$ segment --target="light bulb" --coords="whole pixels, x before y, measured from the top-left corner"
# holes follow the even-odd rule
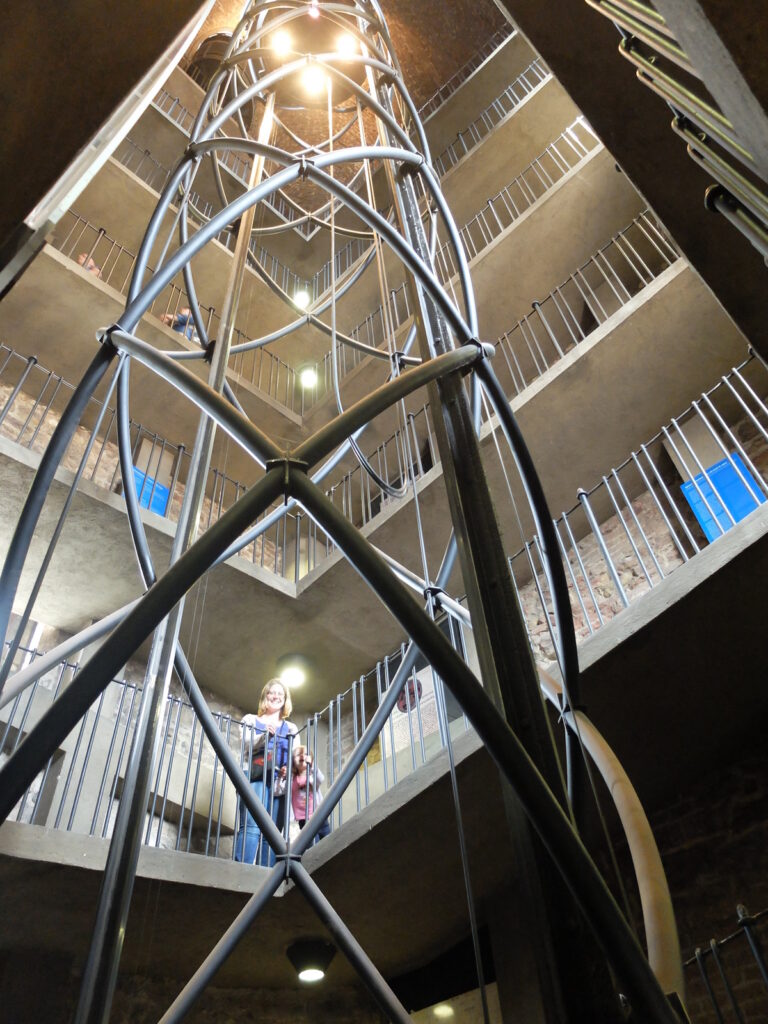
[[[292,43],[290,35],[285,30],[278,30],[272,37],[271,43],[273,49],[278,56],[284,56],[292,49]]]
[[[307,308],[310,302],[310,296],[308,292],[302,289],[293,294],[293,300],[295,305],[302,310]]]
[[[300,981],[307,983],[313,983],[321,980],[324,976],[324,971],[317,968],[308,968],[299,972],[298,977]]]
[[[297,665],[289,665],[284,668],[280,674],[280,679],[283,684],[290,688],[300,687],[306,680],[306,675],[302,668]]]
[[[337,41],[337,52],[343,56],[351,56],[358,50],[357,40],[349,33],[343,33]]]
[[[302,389],[309,389],[314,388],[317,383],[317,373],[314,367],[307,367],[301,371],[299,379]]]
[[[441,1019],[447,1019],[454,1016],[453,1008],[447,1004],[443,1003],[433,1007],[433,1012],[434,1016]]]
[[[310,0],[309,10],[308,12],[310,17],[314,19],[319,18],[318,0]]]

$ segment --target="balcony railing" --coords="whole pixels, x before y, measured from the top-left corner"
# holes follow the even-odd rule
[[[32,783],[10,816],[12,820],[101,837],[111,836],[142,693],[136,682],[113,680]],[[223,858],[235,858],[239,799],[189,703],[179,695],[168,697],[159,729],[163,744],[154,770],[142,841],[146,845]],[[448,734],[453,738],[470,728],[466,719],[423,661],[416,665],[375,746],[329,821],[336,828],[446,746]],[[325,776],[325,786],[331,785],[357,740],[370,721],[402,658],[402,648],[331,699],[324,708],[302,721],[293,742],[305,745]],[[40,679],[0,709],[0,758],[10,756],[26,734],[76,676],[80,663],[64,660],[51,667]],[[215,724],[241,765],[250,764],[251,730],[230,713],[214,711]],[[465,657],[463,627],[447,620],[442,628],[456,650]],[[16,657],[16,669],[31,665],[42,655],[33,647],[22,647]],[[284,831],[297,826],[284,822]]]
[[[27,449],[43,453],[58,422],[60,413],[74,389],[70,383],[42,366],[33,357],[25,357],[4,345],[0,345],[0,435]],[[176,444],[136,422],[130,421],[132,460],[140,506],[172,522],[178,522],[191,456],[184,444]],[[240,556],[284,578],[296,579],[301,562],[294,558],[298,545],[307,550],[306,527],[299,515],[288,513],[240,552]],[[89,452],[82,478],[109,492],[122,493],[117,436],[116,411],[109,405],[102,418],[102,424]],[[246,485],[213,467],[208,474],[201,515],[199,534],[203,532],[246,492]],[[101,402],[92,399],[62,461],[62,468],[75,473],[93,436],[93,429],[83,424],[96,422],[103,407]],[[318,537],[314,531],[314,553],[318,551]]]
[[[460,236],[468,261],[476,257],[516,221],[518,217],[540,199],[599,145],[599,141],[584,118],[579,117],[508,185],[488,201],[481,211],[461,228]],[[356,340],[375,347],[382,347],[389,328],[396,332],[410,317],[411,311],[407,286],[403,284],[390,291],[386,310],[380,305],[347,333]],[[457,273],[452,247],[446,242],[436,253],[435,268],[440,282],[448,286]],[[317,367],[318,381],[312,400],[317,402],[331,389],[333,377],[332,358],[330,352]],[[365,353],[340,343],[338,353],[339,376],[343,377],[367,358]]]
[[[768,490],[768,369],[756,357],[752,357],[731,371],[619,465],[606,473],[592,489],[579,491],[577,504],[554,522],[568,579],[577,637],[585,640],[645,593],[661,584],[671,573],[715,543],[744,518],[765,503]],[[543,661],[554,660],[556,645],[550,592],[543,567],[538,536],[534,536],[510,561],[536,654]]]
[[[645,211],[623,229],[543,299],[532,304],[532,310],[499,338],[497,346],[496,370],[510,397],[520,393],[618,312],[680,258],[679,252],[649,212]]]
[[[184,106],[178,97],[174,97],[165,90],[161,91],[153,101],[153,105],[178,126],[186,135],[190,134],[197,115]],[[250,171],[250,159],[230,150],[220,150],[219,155],[220,161],[245,189]],[[280,219],[287,223],[297,220],[304,214],[299,207],[293,203],[281,192],[277,192],[264,201]],[[294,228],[308,239],[316,229],[309,223],[303,222]]]
[[[511,328],[498,341],[494,367],[509,399],[521,392],[620,311],[681,257],[650,213],[646,211],[615,235],[588,260],[540,302],[534,303],[534,310]],[[426,403],[418,412],[408,415],[410,437],[402,426],[368,455],[368,460],[383,480],[392,487],[399,487],[408,475],[418,479],[439,461],[429,416],[429,407]],[[394,500],[357,465],[325,492],[357,525],[363,525]],[[360,360],[360,354],[346,347],[340,350],[342,360],[349,356],[355,366]],[[404,289],[392,295],[393,306],[408,299]],[[342,371],[349,368],[342,361]]]
[[[585,119],[580,116],[514,179],[486,202],[485,206],[461,228],[460,235],[467,260],[473,260],[526,211],[545,195],[599,145],[599,140]],[[438,249],[435,262],[438,275],[442,283],[446,283],[457,274],[452,247],[446,242]]]
[[[418,112],[424,121],[439,108],[471,75],[482,64],[500,47],[505,40],[517,32],[508,22],[497,30],[485,44],[470,58],[437,90],[420,106]]]
[[[466,127],[458,132],[456,139],[447,146],[433,161],[434,168],[438,175],[443,176],[487,136],[528,96],[540,85],[551,78],[551,73],[540,57],[536,57],[520,75],[509,85]]]
[[[81,266],[99,280],[115,289],[123,295],[127,295],[137,255],[110,236],[103,230],[70,210],[58,224],[52,244],[58,250]],[[266,345],[255,350],[235,354],[230,361],[230,370],[292,411],[301,400],[296,374],[292,367],[273,353]],[[191,305],[185,290],[177,285],[168,284],[150,306],[147,311],[165,323],[178,322],[182,311]],[[201,302],[200,306],[209,336],[215,336],[221,321],[214,308]],[[234,334],[234,344],[248,341],[251,336],[236,327]],[[191,325],[183,331],[194,340],[195,336]]]
[[[766,935],[765,927],[768,922],[768,908],[752,915],[741,903],[736,909],[736,929],[722,939],[712,938],[695,949],[692,956],[684,962],[687,978],[687,1009],[693,1022],[714,1020],[718,1022],[734,1021],[743,1024],[764,1020],[768,1011],[768,970],[763,952]]]

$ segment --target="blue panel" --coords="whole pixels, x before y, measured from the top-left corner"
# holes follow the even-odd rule
[[[133,471],[135,484],[140,506],[162,516],[166,514],[170,493],[168,488],[158,483],[134,466]]]
[[[734,453],[730,459],[724,458],[707,469],[707,477],[702,472],[694,478],[697,489],[692,480],[681,485],[681,489],[708,540],[713,541],[729,529],[732,524],[725,509],[729,511],[734,521],[738,522],[766,500],[760,488],[738,454]],[[757,500],[747,487],[744,481],[748,483]],[[738,467],[741,477],[736,470],[734,464]]]

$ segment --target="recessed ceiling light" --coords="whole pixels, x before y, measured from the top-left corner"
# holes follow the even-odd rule
[[[325,972],[317,968],[308,968],[299,972],[298,975],[299,980],[306,983],[313,983],[322,980]]]
[[[310,302],[310,296],[308,292],[302,289],[293,294],[293,302],[302,310],[307,308]]]
[[[335,947],[330,943],[322,939],[307,939],[296,940],[286,951],[286,955],[296,970],[300,981],[307,983],[311,983],[319,981],[323,978],[335,954]]]
[[[299,378],[300,384],[303,389],[309,389],[314,388],[317,383],[317,373],[315,367],[305,367],[300,373]]]

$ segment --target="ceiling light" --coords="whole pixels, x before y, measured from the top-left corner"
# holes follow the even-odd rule
[[[453,1008],[447,1004],[442,1003],[433,1007],[433,1013],[435,1017],[442,1019],[446,1019],[451,1017],[455,1014]]]
[[[284,686],[290,688],[294,688],[300,686],[305,682],[306,676],[304,670],[299,666],[295,664],[288,664],[281,672],[279,677]]]
[[[343,33],[337,41],[337,52],[344,56],[352,56],[358,49],[357,41],[354,36],[349,33]]]
[[[318,19],[320,12],[318,6],[318,0],[310,0],[309,10],[308,12],[310,17],[314,19]]]
[[[312,366],[308,366],[300,371],[299,379],[302,389],[310,389],[316,386],[318,378],[316,369]]]
[[[310,296],[308,291],[302,289],[293,294],[293,300],[297,307],[303,310],[307,308],[310,302]]]
[[[318,95],[325,90],[326,86],[327,78],[325,74],[319,66],[315,64],[311,64],[304,71],[302,77],[302,82],[306,91],[312,95]]]
[[[278,56],[284,56],[288,54],[292,47],[292,43],[290,35],[285,30],[278,30],[272,37],[271,42],[272,48]]]
[[[332,944],[321,939],[302,939],[292,944],[286,951],[286,955],[296,970],[300,981],[307,983],[317,982],[323,978],[336,952],[335,948]]]

